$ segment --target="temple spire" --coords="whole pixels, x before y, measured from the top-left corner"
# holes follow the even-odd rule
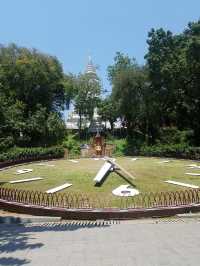
[[[88,73],[86,74],[91,73],[96,74],[96,69],[92,61],[91,56],[88,56],[88,62],[86,68],[85,73]]]

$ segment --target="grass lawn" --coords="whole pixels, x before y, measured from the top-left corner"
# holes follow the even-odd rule
[[[104,160],[84,159],[79,159],[78,163],[74,163],[64,159],[52,161],[48,164],[54,164],[55,167],[42,166],[36,165],[39,163],[32,163],[21,166],[16,166],[6,170],[0,171],[0,181],[8,181],[36,177],[42,177],[45,179],[33,182],[14,184],[5,184],[1,186],[6,187],[41,191],[45,191],[65,183],[73,183],[71,187],[64,190],[61,192],[78,192],[89,193],[92,197],[98,195],[112,197],[112,190],[123,184],[127,184],[127,181],[115,173],[110,174],[100,188],[95,186],[94,185],[93,179],[101,166],[104,164]],[[190,169],[186,166],[194,162],[187,160],[177,160],[173,159],[170,163],[166,163],[160,164],[159,162],[165,159],[155,158],[147,158],[139,157],[137,161],[132,161],[130,157],[120,157],[115,161],[122,165],[127,170],[131,172],[136,178],[134,181],[129,178],[129,179],[136,187],[141,192],[148,192],[169,191],[182,190],[186,188],[165,183],[163,181],[168,179],[183,182],[200,186],[200,176],[190,176],[184,174],[187,172],[200,173],[200,170]],[[25,168],[30,168],[34,171],[26,174],[16,175],[16,170]]]

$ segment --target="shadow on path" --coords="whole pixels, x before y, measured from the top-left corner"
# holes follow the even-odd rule
[[[4,257],[0,258],[0,264],[1,266],[5,265],[9,266],[13,265],[11,266],[17,266],[24,265],[30,262],[31,261],[29,261],[25,259],[21,259],[10,257]]]
[[[40,242],[34,243],[34,244],[29,242],[39,240],[35,238],[32,233],[54,231],[52,232],[61,231],[73,231],[82,229],[104,228],[109,226],[113,223],[118,223],[111,221],[62,221],[64,222],[48,223],[44,223],[20,225],[12,225],[0,224],[0,266],[19,266],[31,263],[31,261],[25,258],[19,258],[10,256],[10,254],[19,251],[31,250],[40,248],[44,246],[44,244]]]

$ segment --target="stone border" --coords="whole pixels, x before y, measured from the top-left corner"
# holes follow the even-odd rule
[[[11,212],[29,214],[37,216],[47,216],[60,217],[64,219],[73,220],[92,220],[103,219],[110,220],[117,219],[121,220],[126,219],[147,218],[166,217],[173,216],[179,214],[194,212],[200,212],[200,204],[195,204],[178,206],[168,207],[161,207],[145,209],[119,209],[115,208],[93,209],[72,209],[53,207],[47,207],[32,205],[26,205],[21,203],[13,202],[8,201],[0,199],[0,208]]]

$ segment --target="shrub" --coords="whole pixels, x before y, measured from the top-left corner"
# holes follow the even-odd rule
[[[185,144],[173,144],[175,145],[161,144],[163,145],[145,146],[141,147],[141,149],[136,153],[143,156],[149,156],[168,157],[181,158],[188,159],[192,159],[199,160],[200,158],[200,147],[192,147]]]
[[[144,145],[140,147],[136,144],[134,139],[118,139],[111,142],[115,145],[114,156],[135,155],[147,156],[166,157],[170,157],[187,159],[200,160],[200,147],[192,147],[185,143],[171,144],[158,144],[150,146]]]
[[[4,152],[10,148],[14,145],[14,141],[13,137],[9,136],[5,138],[0,138],[0,151],[3,152]]]
[[[115,146],[114,155],[116,156],[131,155],[136,154],[144,141],[139,133],[135,132],[133,138],[129,137],[122,139],[117,139],[113,140],[112,144],[116,145]]]
[[[193,134],[193,131],[189,130],[181,131],[179,130],[175,127],[164,127],[160,129],[160,137],[158,141],[157,139],[157,143],[168,144],[188,144],[191,142],[191,138]]]
[[[80,144],[78,140],[76,140],[76,136],[74,135],[68,135],[66,140],[63,141],[63,147],[68,149],[68,150],[71,156],[72,155],[79,155],[80,153]]]
[[[36,159],[53,158],[60,158],[64,156],[64,149],[61,147],[54,147],[44,148],[38,147],[40,148],[14,148],[4,153],[0,154],[0,162],[13,162],[23,160],[32,160]]]
[[[116,139],[111,143],[115,145],[115,148],[113,154],[115,156],[122,156],[126,154],[127,148],[127,140],[125,139]]]

